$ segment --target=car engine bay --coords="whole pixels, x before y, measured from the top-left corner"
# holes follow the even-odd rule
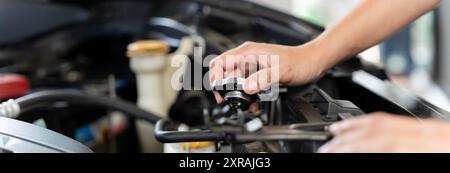
[[[239,79],[229,79],[212,87],[232,85],[233,91],[222,93],[228,100],[223,104],[217,104],[212,93],[195,76],[205,76],[208,70],[204,63],[205,55],[218,55],[247,41],[274,43],[285,45],[301,45],[316,37],[323,31],[322,27],[284,13],[246,1],[235,0],[231,3],[219,0],[185,0],[149,1],[129,0],[107,1],[70,0],[26,1],[2,0],[0,6],[0,22],[10,24],[0,26],[0,50],[0,100],[0,152],[90,152],[113,153],[163,152],[274,153],[314,153],[323,144],[333,137],[328,130],[330,124],[367,113],[381,111],[411,116],[420,119],[434,118],[447,119],[445,111],[392,84],[384,69],[367,63],[359,58],[353,58],[334,67],[316,82],[302,86],[279,86],[279,97],[271,101],[258,101],[259,111],[254,112],[245,111],[257,98],[241,93]],[[182,86],[178,92],[170,88],[170,76],[182,69]],[[182,54],[189,58],[187,65],[174,67],[169,61]],[[413,109],[402,99],[397,99],[396,94],[402,94],[415,101]],[[159,52],[163,56],[145,59],[146,51]],[[198,57],[194,48],[203,50]],[[202,66],[201,74],[193,69]],[[141,47],[150,46],[143,53]],[[8,128],[8,124],[15,128]],[[185,78],[190,75],[194,78]]]

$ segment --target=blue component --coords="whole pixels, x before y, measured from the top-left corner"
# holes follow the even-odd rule
[[[95,136],[92,130],[89,126],[83,126],[75,130],[75,139],[80,142],[82,143],[86,143],[93,142],[95,140]]]
[[[120,79],[122,80],[117,80],[116,83],[116,88],[118,89],[126,87],[128,84],[128,80],[126,79]]]

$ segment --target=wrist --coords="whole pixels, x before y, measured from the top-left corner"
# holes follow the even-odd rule
[[[306,58],[309,63],[308,64],[315,67],[318,71],[319,75],[321,75],[325,73],[336,64],[341,60],[337,60],[338,56],[337,58],[331,51],[330,52],[328,46],[323,42],[319,40],[315,39],[315,40],[309,42],[303,45],[298,47],[302,56],[302,58]]]
[[[308,48],[309,46],[311,50],[315,50],[317,57],[320,57],[320,62],[323,67],[327,70],[335,65],[351,56],[349,56],[356,53],[354,45],[350,42],[346,42],[344,38],[340,35],[332,34],[336,32],[326,31],[321,35],[309,42],[305,44]]]

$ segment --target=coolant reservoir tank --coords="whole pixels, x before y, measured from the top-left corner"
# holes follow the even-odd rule
[[[156,40],[143,40],[132,43],[128,47],[127,55],[130,59],[130,67],[135,73],[137,82],[138,106],[143,109],[153,113],[161,117],[167,116],[168,105],[166,104],[164,91],[166,86],[163,82],[164,76],[164,72],[167,67],[167,60],[169,51],[169,47],[165,42]],[[136,120],[136,126],[142,152],[163,152],[163,145],[157,142],[154,138],[153,131],[154,127],[151,123],[141,120]]]
[[[167,114],[166,111],[167,109],[164,103],[164,93],[163,91],[165,86],[162,82],[163,78],[162,73],[166,66],[166,59],[168,55],[169,50],[169,46],[164,42],[156,40],[144,40],[142,41],[138,41],[133,43],[128,46],[127,56],[130,57],[130,66],[136,75],[137,80],[138,98],[138,105],[142,108],[146,110],[150,111],[160,116],[163,116]]]

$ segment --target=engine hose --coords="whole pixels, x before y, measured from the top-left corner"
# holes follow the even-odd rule
[[[44,103],[60,101],[65,101],[71,103],[83,105],[92,105],[99,106],[112,109],[123,112],[127,115],[140,119],[148,121],[154,124],[161,118],[138,107],[134,104],[123,100],[117,99],[112,99],[107,97],[89,94],[81,91],[75,90],[46,90],[32,93],[16,99],[12,101],[9,99],[9,103],[2,107],[0,105],[0,113],[2,113],[2,110],[7,110],[6,113],[17,113],[16,109],[12,109],[11,107],[17,108],[17,105],[19,105],[20,110],[19,114],[15,115],[17,117],[21,113],[26,112],[37,107],[38,107]],[[8,115],[7,117],[15,118],[14,115]]]

